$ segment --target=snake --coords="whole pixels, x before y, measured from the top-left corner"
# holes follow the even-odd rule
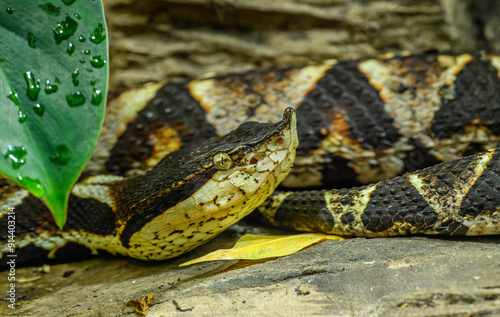
[[[10,208],[15,205],[15,214],[18,219],[18,231],[25,236],[20,240],[2,245],[2,252],[7,253],[12,246],[16,251],[16,257],[28,259],[33,250],[30,246],[55,252],[69,242],[78,243],[96,252],[100,249],[144,260],[162,260],[184,253],[209,240],[262,204],[289,172],[293,161],[298,143],[295,112],[290,108],[284,111],[283,119],[276,124],[266,123],[246,122],[230,133],[195,147],[185,147],[166,156],[151,170],[144,174],[126,178],[113,175],[97,175],[86,178],[73,187],[69,200],[67,224],[61,229],[56,228],[50,218],[50,213],[43,204],[25,191],[14,191],[5,195],[5,204]],[[34,225],[44,229],[29,228]]]
[[[78,244],[98,253],[103,251],[145,260],[163,260],[183,254],[205,243],[255,209],[270,224],[301,231],[323,232],[348,236],[375,237],[416,234],[467,235],[500,234],[500,151],[496,150],[500,141],[500,56],[478,53],[387,54],[376,58],[338,61],[334,59],[298,67],[275,68],[220,75],[209,75],[179,81],[152,83],[124,92],[109,102],[105,122],[96,148],[80,180],[73,188],[69,202],[67,224],[61,229],[56,227],[47,208],[38,199],[6,180],[0,180],[0,255],[5,255],[13,247],[27,258],[42,250],[45,257],[53,257],[66,246]],[[8,210],[13,207],[16,211],[16,224],[19,237],[9,244],[7,240]]]

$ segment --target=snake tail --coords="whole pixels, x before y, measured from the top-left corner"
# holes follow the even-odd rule
[[[323,191],[277,192],[258,209],[271,224],[301,231],[313,231],[350,236],[371,237],[397,236],[415,234],[436,234],[453,236],[468,235],[472,236],[496,234],[500,234],[500,150],[492,150],[454,160],[373,184],[351,189],[338,189]]]

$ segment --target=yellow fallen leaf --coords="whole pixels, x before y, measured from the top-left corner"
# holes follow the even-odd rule
[[[224,249],[218,250],[196,259],[180,264],[180,266],[187,266],[195,263],[218,260],[233,260],[237,259],[256,260],[274,257],[280,257],[292,254],[304,248],[316,243],[327,240],[334,240],[338,241],[345,240],[345,237],[316,233],[309,233],[305,234],[272,236],[264,236],[248,234],[239,239],[231,249]]]

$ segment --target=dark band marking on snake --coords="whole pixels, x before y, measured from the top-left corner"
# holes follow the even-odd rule
[[[296,108],[299,145],[293,168],[282,184],[284,188],[346,186],[353,183],[368,184],[358,188],[315,191],[275,192],[259,209],[271,223],[300,230],[372,237],[420,233],[452,235],[498,234],[500,201],[499,154],[494,150],[500,143],[500,57],[484,54],[419,54],[340,62],[331,60],[321,64],[223,75],[164,84],[152,84],[126,93],[111,102],[102,135],[86,171],[87,175],[117,174],[85,178],[74,187],[68,222],[62,232],[56,229],[46,209],[24,191],[16,191],[5,180],[0,188],[2,213],[6,206],[15,206],[23,219],[19,221],[22,236],[16,246],[21,249],[36,246],[53,252],[66,243],[75,242],[86,245],[95,251],[102,249],[147,260],[159,260],[181,254],[205,242],[255,208],[272,192],[278,181],[259,188],[251,203],[242,202],[254,192],[244,186],[261,181],[255,175],[234,173],[224,184],[217,178],[221,171],[213,169],[215,156],[219,167],[233,168],[224,155],[211,152],[230,143],[237,157],[248,139],[260,134],[262,144],[274,148],[284,140],[291,154],[296,142],[278,131],[292,135],[294,121],[288,114],[280,123],[273,125],[243,124],[247,121],[278,122],[287,107]],[[261,164],[274,154],[258,151],[246,159],[252,165]],[[266,128],[287,125],[291,128],[268,133],[276,137],[274,145],[265,141]],[[279,166],[275,179],[281,180],[291,164],[291,156]],[[195,152],[200,159],[206,154],[206,165],[190,161]],[[242,203],[236,207],[221,208],[237,200]],[[0,230],[6,229],[4,216],[0,221]],[[5,253],[5,244],[0,246],[0,251]]]

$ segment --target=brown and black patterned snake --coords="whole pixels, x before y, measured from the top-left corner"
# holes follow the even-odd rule
[[[49,212],[39,200],[5,180],[0,180],[0,233],[2,240],[0,255],[8,251],[6,214],[9,207],[15,207],[18,237],[13,245],[28,259],[42,251],[44,256],[53,256],[60,248],[76,242],[96,252],[100,250],[146,260],[162,260],[180,255],[204,243],[257,208],[270,223],[303,231],[317,231],[351,236],[374,237],[414,234],[472,235],[500,234],[500,152],[495,150],[500,143],[500,56],[477,54],[431,54],[388,56],[372,59],[328,62],[300,67],[255,71],[167,83],[152,84],[124,93],[110,102],[99,142],[80,182],[75,185],[69,203],[68,221],[62,230],[56,228]],[[284,191],[274,191],[280,182]]]

